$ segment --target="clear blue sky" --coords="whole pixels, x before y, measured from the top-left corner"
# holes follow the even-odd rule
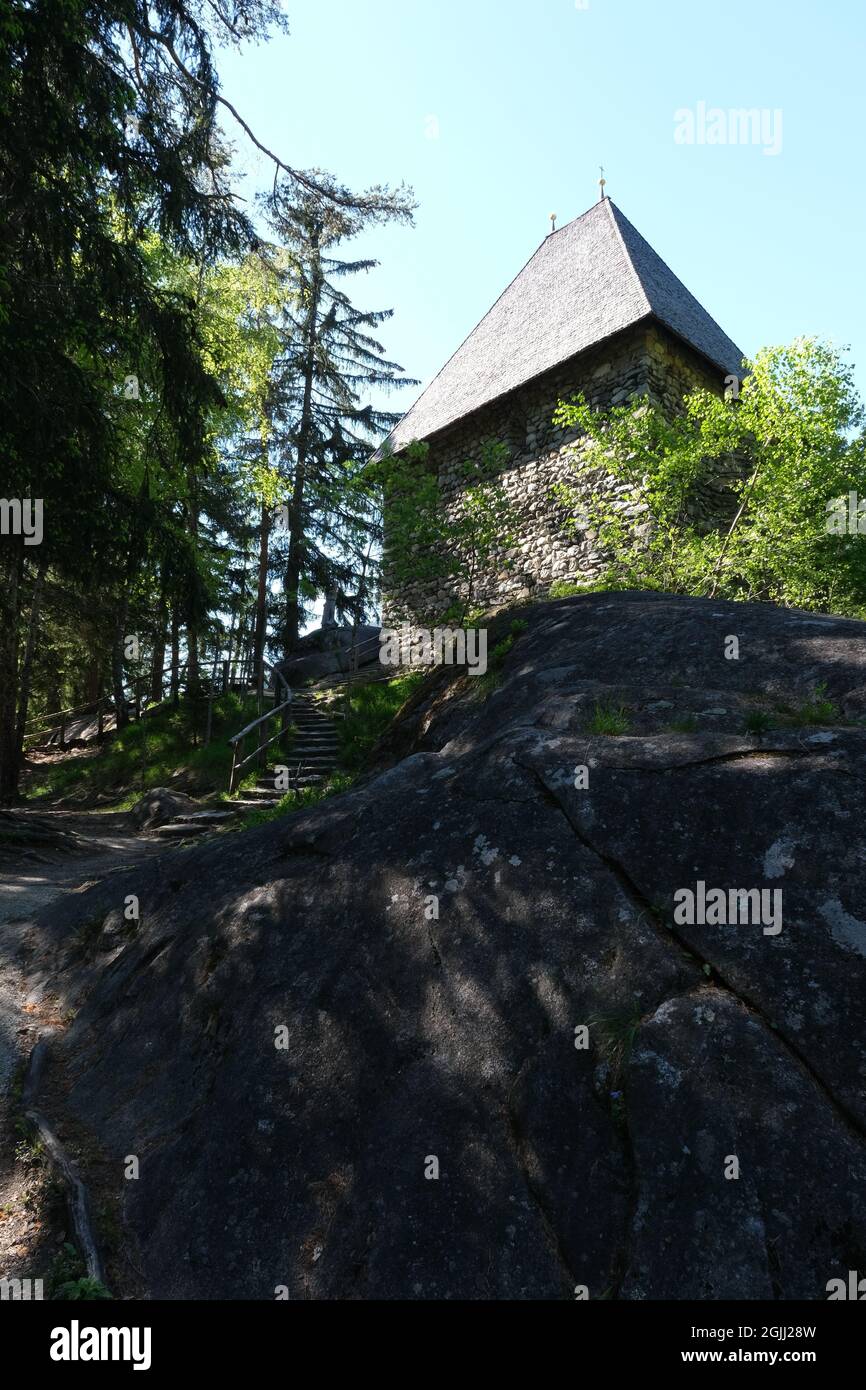
[[[866,317],[864,313],[866,16],[864,0],[726,0],[470,0],[284,0],[292,34],[220,59],[223,88],[266,143],[298,167],[326,167],[351,187],[407,181],[419,200],[415,228],[379,228],[360,249],[381,261],[380,269],[355,281],[350,293],[358,306],[396,311],[383,333],[387,351],[426,384],[544,239],[554,210],[561,226],[597,199],[598,164],[605,164],[608,194],[746,353],[807,333],[851,345],[861,393],[866,397]],[[781,150],[768,156],[760,144],[677,144],[674,112],[701,104],[708,108],[781,111]],[[417,391],[393,397],[393,408],[407,409]]]

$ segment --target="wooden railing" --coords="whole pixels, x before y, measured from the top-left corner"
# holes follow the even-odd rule
[[[244,768],[254,761],[258,761],[260,767],[264,766],[267,749],[286,737],[289,725],[288,712],[292,703],[292,692],[282,673],[267,662],[262,663],[274,675],[274,708],[264,713],[234,736],[228,740],[233,752],[229,783],[229,793],[234,794]],[[257,745],[251,754],[244,757],[245,740],[256,730],[260,730]],[[280,717],[280,729],[269,738],[265,737],[267,724],[276,717]]]
[[[64,749],[66,728],[75,717],[92,713],[98,721],[97,738],[100,742],[104,735],[104,727],[106,716],[114,711],[114,701],[111,697],[103,696],[80,706],[33,716],[25,723],[25,741],[48,734],[59,733],[59,748]],[[147,705],[142,706],[139,687],[152,683],[152,672],[138,677],[132,677],[124,688],[127,705],[133,707],[136,720],[160,706],[156,702],[148,709]],[[181,679],[189,663],[185,662],[177,669],[177,681]],[[161,678],[173,671],[172,665],[166,665],[159,674]],[[37,722],[42,726],[34,729],[29,726]]]
[[[101,735],[107,701],[101,699],[78,707],[72,707],[54,712],[31,717],[25,725],[25,740],[48,734],[53,734],[59,730],[61,748],[65,741],[65,729],[67,724],[77,716],[92,713],[96,715],[99,721],[99,731]],[[32,729],[27,726],[38,721],[49,721],[44,727]]]

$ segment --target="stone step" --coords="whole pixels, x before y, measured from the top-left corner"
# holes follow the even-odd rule
[[[335,766],[339,760],[335,753],[310,751],[303,753],[296,751],[283,765],[291,769],[300,765],[308,765],[313,763],[330,767]]]
[[[334,763],[338,760],[336,750],[320,749],[309,749],[305,751],[293,748],[280,765],[290,767],[295,766],[299,763],[311,761]]]
[[[339,749],[340,741],[331,735],[308,733],[300,730],[298,735],[293,741],[289,751],[301,746],[310,746]]]
[[[318,781],[324,780],[333,769],[322,767],[306,767],[299,770],[294,770],[290,779],[289,791],[299,782],[312,778]],[[259,782],[257,789],[260,794],[285,795],[284,791],[275,793],[274,786]]]
[[[294,773],[290,780],[287,789],[278,789],[274,786],[261,786],[250,792],[249,795],[254,795],[260,800],[265,797],[271,797],[282,798],[307,780],[312,778],[319,782],[327,780],[334,769],[308,768]]]
[[[151,833],[161,839],[186,838],[204,833],[213,827],[203,823],[195,824],[186,823],[182,824],[171,822],[154,829]]]
[[[308,775],[327,776],[335,770],[334,764],[314,763],[303,763],[299,768],[296,764],[291,770],[288,781],[289,785],[287,789],[291,789],[298,779]],[[272,794],[283,795],[284,791],[277,787],[275,780],[264,780],[257,782],[257,793],[266,791]]]
[[[336,767],[340,760],[336,755],[309,753],[305,755],[294,755],[282,765],[289,768],[290,772],[300,767],[313,766],[330,769]]]
[[[332,734],[326,731],[319,732],[299,729],[294,740],[294,746],[308,742],[322,744],[332,744],[339,748],[339,740]]]
[[[159,837],[168,839],[201,834],[209,830],[217,829],[234,820],[239,813],[236,807],[223,810],[208,810],[193,812],[180,813],[164,825],[156,828],[151,832]]]

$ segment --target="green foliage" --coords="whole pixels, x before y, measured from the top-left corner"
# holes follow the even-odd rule
[[[260,39],[285,24],[279,0],[236,0],[228,7],[196,0],[7,0],[0,22],[0,161],[6,215],[0,221],[0,355],[15,366],[0,378],[0,446],[6,495],[44,501],[44,539],[34,552],[18,537],[5,537],[0,560],[0,801],[17,795],[26,716],[91,703],[110,690],[122,725],[132,669],[123,652],[125,634],[138,634],[157,683],[171,626],[188,658],[187,689],[200,689],[199,655],[217,649],[258,658],[267,635],[267,614],[256,610],[255,552],[259,529],[267,544],[269,514],[292,483],[292,504],[302,505],[296,470],[298,436],[280,406],[297,386],[297,334],[310,266],[291,239],[267,247],[232,184],[231,154],[220,127],[228,112],[216,64],[222,47]],[[317,399],[335,402],[333,429],[322,429],[321,454],[331,472],[324,503],[294,531],[303,552],[318,557],[302,579],[315,590],[328,564],[348,583],[360,570],[361,531],[375,509],[349,501],[347,479],[356,472],[362,434],[371,439],[387,419],[360,399],[369,388],[398,383],[368,329],[387,316],[358,314],[343,295],[325,304],[315,359]],[[268,212],[311,204],[347,235],[388,219],[411,220],[411,194],[377,185],[357,196],[328,173],[298,171],[275,156]]]
[[[65,1283],[59,1286],[53,1296],[54,1300],[85,1300],[89,1301],[104,1300],[110,1300],[114,1297],[109,1290],[97,1279],[85,1276]]]
[[[139,800],[144,790],[171,784],[176,772],[184,772],[187,782],[203,791],[227,786],[233,753],[227,740],[258,715],[255,698],[231,693],[214,700],[211,744],[204,746],[205,702],[182,699],[177,708],[169,705],[118,732],[93,756],[64,760],[35,775],[26,789],[29,798],[79,793],[88,797],[117,790],[118,796],[111,809],[128,809]]]
[[[749,711],[744,721],[744,727],[747,732],[762,734],[773,728],[799,728],[834,725],[846,722],[836,704],[828,697],[826,685],[818,682],[810,696],[796,704],[781,702],[776,705],[773,713],[760,708]]]
[[[302,809],[311,807],[329,798],[349,790],[355,779],[351,774],[336,772],[320,785],[312,787],[306,787],[287,793],[276,805],[256,810],[252,810],[239,820],[234,829],[246,830],[281,819]]]
[[[109,1300],[114,1297],[100,1281],[87,1276],[84,1262],[77,1248],[70,1242],[65,1242],[55,1256],[47,1278],[47,1294],[49,1299],[57,1301],[66,1300],[76,1301],[83,1300],[88,1301]]]
[[[287,793],[277,805],[251,812],[240,821],[237,828],[248,829],[280,819],[299,810],[349,790],[358,776],[366,768],[371,751],[399,711],[424,680],[426,673],[418,671],[391,681],[360,685],[352,691],[344,718],[337,722],[340,747],[340,768],[321,785]]]
[[[595,704],[593,713],[587,723],[587,732],[595,735],[612,736],[621,736],[627,734],[632,725],[625,706],[616,706],[608,702],[600,701]]]
[[[628,587],[624,582],[618,582],[615,577],[610,575],[605,578],[585,582],[560,580],[551,585],[548,596],[552,600],[603,592],[607,592]]]
[[[478,458],[465,460],[457,472],[455,507],[448,513],[443,506],[438,479],[430,466],[428,445],[416,442],[398,454],[385,456],[370,472],[383,491],[388,512],[383,567],[385,586],[398,592],[410,583],[437,581],[455,597],[445,610],[414,615],[430,626],[468,622],[476,599],[478,582],[496,553],[514,544],[517,519],[500,477],[510,453],[503,443],[491,439],[483,444]]]
[[[826,684],[818,683],[810,697],[796,706],[785,705],[779,706],[786,721],[796,727],[804,727],[818,725],[830,725],[840,722],[841,716],[837,707],[827,696]]]
[[[527,630],[529,625],[527,621],[522,619],[513,619],[506,636],[498,641],[488,654],[488,666],[484,676],[473,676],[471,680],[471,691],[476,698],[486,699],[492,691],[499,685],[505,660],[517,641]]]
[[[288,529],[279,548],[284,592],[283,641],[286,650],[292,650],[320,592],[338,593],[338,612],[362,623],[368,610],[373,540],[377,540],[380,524],[377,495],[364,470],[374,444],[400,417],[373,405],[371,395],[419,383],[405,376],[399,364],[389,360],[375,334],[392,315],[392,310],[363,310],[354,305],[342,283],[348,278],[372,270],[378,262],[339,256],[338,249],[382,217],[336,207],[310,192],[278,190],[264,202],[270,225],[287,251],[291,292],[283,306],[278,328],[280,351],[270,385],[270,412],[280,475],[288,498]]]
[[[391,681],[361,685],[352,691],[345,716],[338,724],[342,765],[355,776],[364,769],[374,746],[403,706],[425,680],[426,672],[416,671]]]
[[[852,368],[833,347],[815,340],[800,339],[789,346],[763,349],[750,366],[737,400],[698,390],[686,398],[684,413],[671,420],[641,399],[605,412],[593,411],[582,397],[558,407],[556,423],[579,430],[583,437],[573,452],[572,476],[553,488],[568,527],[586,530],[607,557],[603,586],[651,589],[756,601],[772,601],[808,609],[862,615],[866,610],[866,547],[860,534],[833,534],[827,524],[832,502],[854,491],[866,497],[866,445],[862,431],[864,413],[853,386]],[[700,520],[696,504],[701,485],[714,473],[727,489],[726,518],[713,527]],[[627,520],[618,509],[624,500],[641,509],[637,522]],[[611,483],[624,488],[614,505]]]

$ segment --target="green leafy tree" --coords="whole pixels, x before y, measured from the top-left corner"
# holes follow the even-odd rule
[[[686,397],[684,412],[671,420],[642,400],[604,412],[593,411],[582,397],[558,407],[556,423],[580,431],[568,476],[553,490],[571,529],[588,531],[605,558],[602,584],[781,603],[821,611],[861,614],[866,604],[866,527],[828,525],[852,493],[866,498],[866,443],[862,432],[864,413],[853,384],[852,368],[832,345],[803,338],[786,347],[766,348],[756,355],[738,393],[724,398],[699,390]],[[707,499],[715,501],[713,520],[707,517]],[[632,506],[632,517],[624,515],[623,502]]]

